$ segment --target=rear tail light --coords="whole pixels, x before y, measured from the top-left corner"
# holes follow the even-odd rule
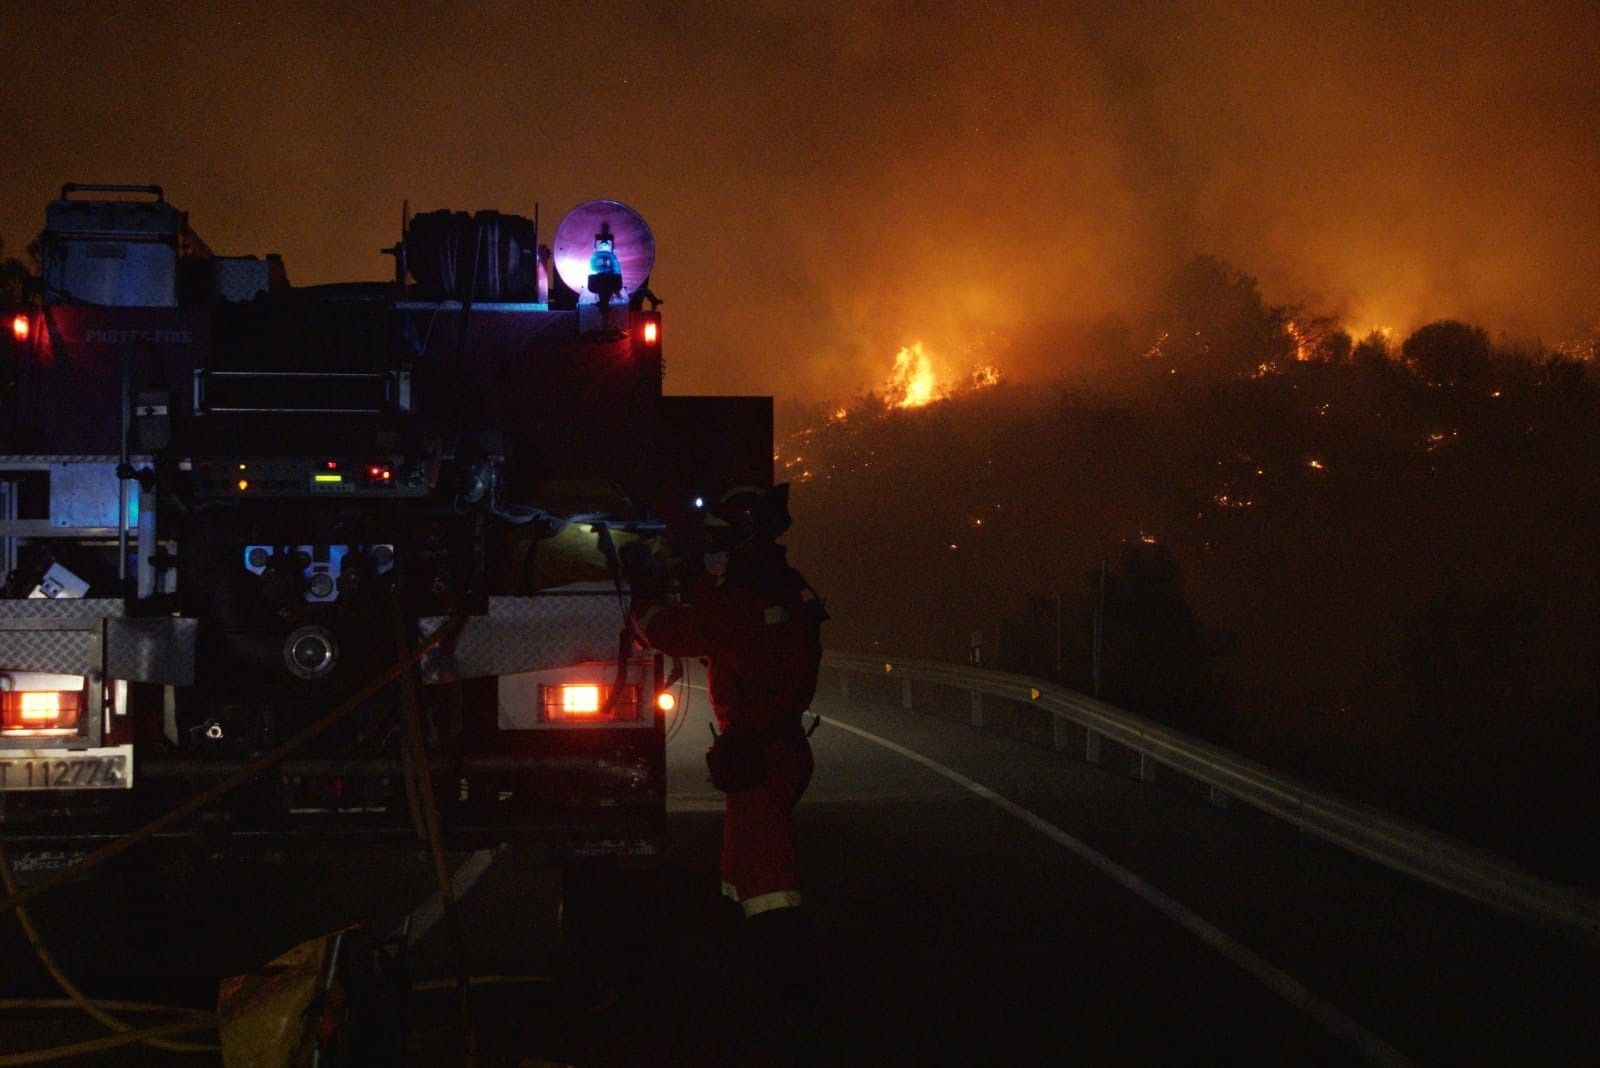
[[[82,716],[83,694],[79,691],[9,691],[0,694],[0,730],[9,733],[76,733]]]
[[[559,689],[561,714],[568,717],[582,717],[600,714],[603,708],[600,686],[589,684],[562,685]]]
[[[670,714],[677,708],[677,700],[675,695],[669,690],[662,690],[656,696],[656,706],[659,711],[664,714]]]
[[[11,328],[14,339],[19,344],[28,342],[31,332],[31,318],[27,313],[19,312],[14,315],[11,322]]]
[[[633,722],[639,718],[640,704],[640,692],[637,686],[627,685],[611,700],[611,685],[588,682],[544,685],[540,688],[541,718],[544,722],[581,724],[588,723]]]
[[[659,339],[660,325],[658,321],[652,319],[646,321],[643,325],[643,340],[646,345],[652,346],[658,343]]]

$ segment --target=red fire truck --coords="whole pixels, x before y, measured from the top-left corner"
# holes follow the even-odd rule
[[[536,216],[440,211],[404,218],[391,280],[296,287],[278,256],[217,256],[155,186],[66,186],[47,210],[38,293],[4,312],[5,377],[0,429],[0,828],[12,850],[79,850],[120,835],[223,781],[339,708],[338,721],[287,758],[205,807],[170,833],[234,845],[312,837],[412,838],[416,797],[408,798],[402,707],[411,691],[446,836],[457,846],[519,839],[553,843],[567,856],[654,854],[664,827],[664,736],[676,702],[671,669],[631,640],[618,547],[643,538],[667,554],[662,531],[724,485],[771,482],[771,398],[663,396],[663,320],[648,286],[655,241],[639,215],[613,200],[578,205],[541,245]]]

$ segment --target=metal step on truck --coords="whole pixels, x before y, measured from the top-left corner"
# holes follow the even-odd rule
[[[47,207],[37,291],[4,311],[0,465],[0,833],[14,854],[81,853],[184,804],[314,727],[295,751],[163,832],[222,849],[280,848],[286,840],[370,839],[415,842],[418,818],[405,715],[414,712],[445,837],[454,847],[513,841],[545,843],[561,857],[650,857],[660,851],[665,822],[665,731],[684,706],[671,667],[632,639],[617,548],[640,538],[665,557],[669,524],[691,529],[695,501],[729,485],[772,482],[771,398],[663,396],[663,319],[648,285],[656,245],[635,211],[612,200],[579,204],[541,245],[537,218],[489,211],[404,214],[389,280],[295,287],[278,256],[217,256],[156,186],[69,186]]]

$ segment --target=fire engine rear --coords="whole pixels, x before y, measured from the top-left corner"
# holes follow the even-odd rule
[[[655,242],[641,218],[622,203],[595,200],[575,208],[542,246],[535,216],[440,211],[404,218],[391,281],[293,287],[280,258],[216,256],[156,187],[67,185],[47,210],[39,293],[4,316],[8,353],[0,450],[0,821],[7,842],[39,850],[77,848],[121,834],[188,800],[337,711],[330,727],[292,755],[210,805],[181,832],[232,845],[341,834],[409,840],[416,822],[401,709],[411,691],[447,836],[457,845],[517,838],[555,843],[568,855],[652,855],[664,828],[664,734],[678,697],[669,667],[632,640],[618,548],[639,539],[666,556],[663,528],[721,485],[771,482],[771,399],[663,397],[662,320],[648,286]]]

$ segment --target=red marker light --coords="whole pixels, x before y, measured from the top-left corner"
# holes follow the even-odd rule
[[[669,691],[662,691],[657,694],[656,703],[658,710],[663,713],[672,713],[676,707],[677,703],[675,695]]]
[[[27,313],[19,312],[12,319],[11,327],[14,339],[19,343],[26,343],[31,335],[31,319]]]
[[[650,345],[655,345],[659,339],[659,323],[655,320],[647,320],[643,327],[643,339],[645,344]]]
[[[338,461],[332,460],[327,460],[325,464],[326,469],[332,471],[337,470],[339,466]]]

